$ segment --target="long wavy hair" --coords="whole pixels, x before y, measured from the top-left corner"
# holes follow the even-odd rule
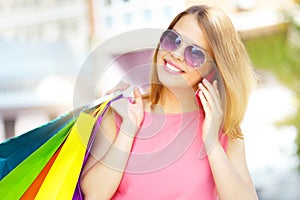
[[[172,29],[182,16],[191,14],[196,16],[200,27],[203,32],[206,39],[212,50],[213,56],[225,87],[225,115],[223,131],[231,138],[239,138],[243,139],[243,135],[240,126],[244,116],[247,106],[249,97],[256,80],[256,76],[248,54],[238,32],[234,28],[230,19],[222,10],[204,5],[196,5],[188,8],[175,17],[168,27],[168,29]],[[157,62],[157,57],[159,49],[159,44],[153,54],[153,65],[151,73],[151,83],[149,97],[151,106],[156,105],[161,97],[163,87],[158,78],[157,70],[156,66]]]

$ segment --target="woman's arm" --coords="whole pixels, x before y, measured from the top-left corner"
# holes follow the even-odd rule
[[[218,193],[221,200],[225,200],[240,199],[247,200],[258,199],[256,192],[249,173],[246,163],[245,154],[244,141],[240,139],[230,140],[229,138],[227,152],[226,154],[223,148],[219,142],[215,145],[207,155],[215,182]]]
[[[202,138],[215,182],[219,197],[223,200],[242,199],[244,200],[249,199],[253,200],[258,198],[251,179],[246,163],[244,141],[240,139],[229,139],[228,143],[227,154],[224,150],[218,139],[218,134],[223,122],[224,115],[222,107],[221,97],[217,87],[217,83],[215,80],[212,85],[206,80],[199,84],[200,91],[199,96],[205,112],[205,117],[202,129]]]
[[[93,147],[93,153],[83,171],[81,179],[81,188],[86,199],[111,199],[119,185],[129,157],[135,134],[143,118],[144,111],[143,110],[143,102],[142,97],[139,91],[135,90],[134,92],[135,96],[135,102],[131,104],[127,99],[122,99],[112,104],[113,110],[117,112],[121,116],[122,120],[120,131],[116,137],[116,130],[111,128],[116,126],[115,125],[111,111],[108,116],[105,116],[106,120],[102,122],[102,131],[113,141],[112,145],[103,145],[103,142],[109,140],[102,140],[106,138],[102,134],[97,138]],[[103,148],[99,154],[97,150],[100,150]],[[107,147],[100,147],[105,146]]]
[[[114,142],[112,146],[101,160],[96,160],[95,164],[82,176],[81,183],[81,188],[83,192],[86,199],[98,199],[96,200],[105,199],[109,199],[113,196],[117,189],[120,183],[127,161],[129,157],[131,148],[133,141],[133,137],[128,135],[122,131],[120,131]]]

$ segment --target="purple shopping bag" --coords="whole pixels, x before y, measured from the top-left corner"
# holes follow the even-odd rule
[[[112,102],[121,98],[123,98],[123,95],[119,95],[119,96],[111,100],[106,106],[102,112],[98,117],[93,129],[93,131],[90,138],[89,143],[88,142],[86,153],[83,162],[81,170],[83,169],[85,165],[90,154],[91,149],[97,133],[99,129],[101,122],[105,113]],[[80,186],[80,176],[79,176],[78,180],[73,196],[72,200],[83,200],[83,195]]]

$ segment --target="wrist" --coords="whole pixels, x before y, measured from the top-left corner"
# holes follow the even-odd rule
[[[214,148],[220,144],[220,142],[217,136],[213,136],[211,137],[207,137],[204,139],[203,140],[203,144],[205,149],[207,153],[207,154],[211,152]]]
[[[138,128],[135,124],[130,121],[124,121],[121,123],[120,130],[120,131],[128,136],[133,137],[134,137],[138,129]]]

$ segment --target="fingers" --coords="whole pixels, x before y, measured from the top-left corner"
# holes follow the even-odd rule
[[[213,85],[217,94],[217,95],[219,99],[220,101],[221,99],[221,97],[220,92],[218,86],[217,80],[216,79],[213,83]]]
[[[137,87],[134,88],[134,93],[135,103],[140,104],[144,103],[143,102],[143,98],[141,93]]]
[[[201,91],[199,94],[199,96],[204,107],[205,106],[209,106],[211,109],[213,105],[215,107],[218,109],[222,108],[221,107],[221,101],[220,94],[218,88],[217,81],[215,80],[212,85],[209,81],[208,81],[205,79],[198,85]]]
[[[211,101],[213,101],[215,99],[217,99],[217,95],[216,91],[219,89],[216,87],[215,87],[217,83],[216,79],[215,82],[214,80],[212,85],[209,81],[208,81],[205,79],[204,78],[203,83],[204,84],[206,91],[211,95],[208,95],[212,97],[208,99]],[[209,102],[211,103],[213,102]]]
[[[205,112],[205,113],[209,112],[209,105],[206,98],[205,97],[202,90],[200,90],[198,94],[202,104],[203,108]]]
[[[133,90],[133,97],[123,97],[126,99],[132,104],[139,104],[143,105],[143,98],[141,93],[137,87],[136,86]],[[123,91],[127,90],[130,86],[130,83],[126,83],[121,81],[120,83],[111,90],[106,93],[106,95],[112,94],[113,93],[117,91]]]
[[[116,101],[115,101],[111,104],[114,111],[115,112],[122,118],[122,124],[125,124],[130,125],[131,129],[133,127],[139,127],[143,119],[144,115],[144,108],[142,95],[139,90],[138,88],[134,88],[133,92],[134,98],[128,97],[124,97]],[[128,132],[129,133],[133,131],[127,130],[128,126],[125,131],[126,133]]]
[[[139,104],[143,106],[143,97],[140,91],[136,86],[133,90],[133,96],[129,97],[127,97],[123,96],[123,98],[117,101],[125,100],[125,99],[132,104]]]
[[[108,95],[111,94],[117,91],[125,91],[130,85],[130,83],[126,83],[122,81],[119,83],[113,88],[104,94]]]

